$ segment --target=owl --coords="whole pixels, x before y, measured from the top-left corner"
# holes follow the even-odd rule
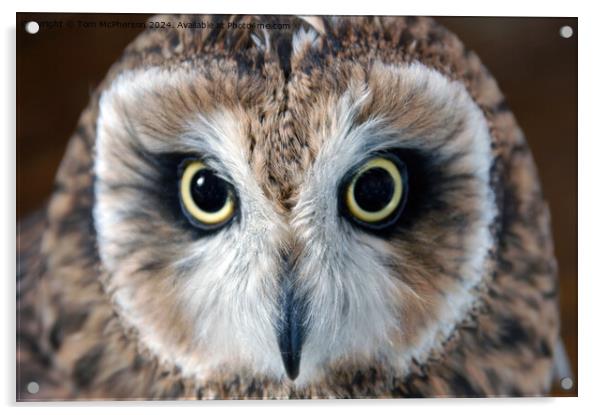
[[[130,44],[92,96],[69,143],[47,207],[19,224],[17,288],[17,399],[188,399],[530,396],[546,394],[550,387],[559,328],[556,270],[548,212],[528,145],[493,77],[457,37],[429,18],[373,17],[210,16],[154,16],[149,27]]]

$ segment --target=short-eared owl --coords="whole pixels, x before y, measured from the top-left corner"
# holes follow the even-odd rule
[[[555,266],[547,211],[528,146],[493,77],[455,36],[428,18],[374,17],[204,16],[157,16],[151,20],[172,22],[172,29],[148,28],[126,50],[93,95],[80,120],[56,178],[56,189],[44,211],[19,224],[18,313],[18,399],[146,398],[159,399],[197,398],[366,397],[537,395],[548,391],[558,330]]]

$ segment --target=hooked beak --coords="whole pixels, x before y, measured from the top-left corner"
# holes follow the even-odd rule
[[[304,339],[304,330],[303,323],[305,311],[304,302],[299,299],[295,292],[294,285],[291,280],[290,275],[286,275],[283,285],[281,301],[282,318],[278,330],[278,339],[279,347],[286,372],[289,378],[292,380],[296,379],[299,374],[300,363],[301,359],[301,351]]]

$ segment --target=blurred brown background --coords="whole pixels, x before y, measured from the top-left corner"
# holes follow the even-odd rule
[[[457,34],[468,47],[476,51],[484,63],[493,73],[526,135],[537,163],[545,195],[551,207],[556,251],[559,266],[562,332],[573,370],[575,387],[567,392],[555,387],[554,395],[575,396],[577,392],[577,18],[518,18],[438,17],[438,21]],[[119,56],[124,47],[136,36],[140,29],[80,27],[80,22],[98,21],[143,22],[149,15],[123,14],[69,14],[17,13],[17,220],[41,207],[51,193],[53,178],[80,113],[87,103],[90,93],[101,80],[109,67]],[[32,21],[62,21],[62,27],[43,27],[33,36],[23,30],[24,22]],[[566,25],[572,28],[573,36],[567,39],[560,36],[560,28]]]

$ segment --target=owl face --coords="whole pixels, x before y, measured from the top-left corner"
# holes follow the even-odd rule
[[[245,373],[301,386],[319,382],[336,368],[380,365],[401,376],[412,362],[422,362],[442,345],[475,304],[479,285],[490,276],[487,259],[493,244],[491,225],[497,212],[490,184],[491,142],[486,120],[462,84],[418,63],[394,64],[377,55],[358,60],[323,61],[312,58],[312,50],[320,45],[317,34],[303,31],[292,38],[290,65],[284,71],[278,57],[262,60],[260,69],[227,56],[212,56],[123,72],[101,96],[97,131],[94,216],[105,286],[121,319],[144,347],[166,364],[178,366],[184,375],[204,379]]]

